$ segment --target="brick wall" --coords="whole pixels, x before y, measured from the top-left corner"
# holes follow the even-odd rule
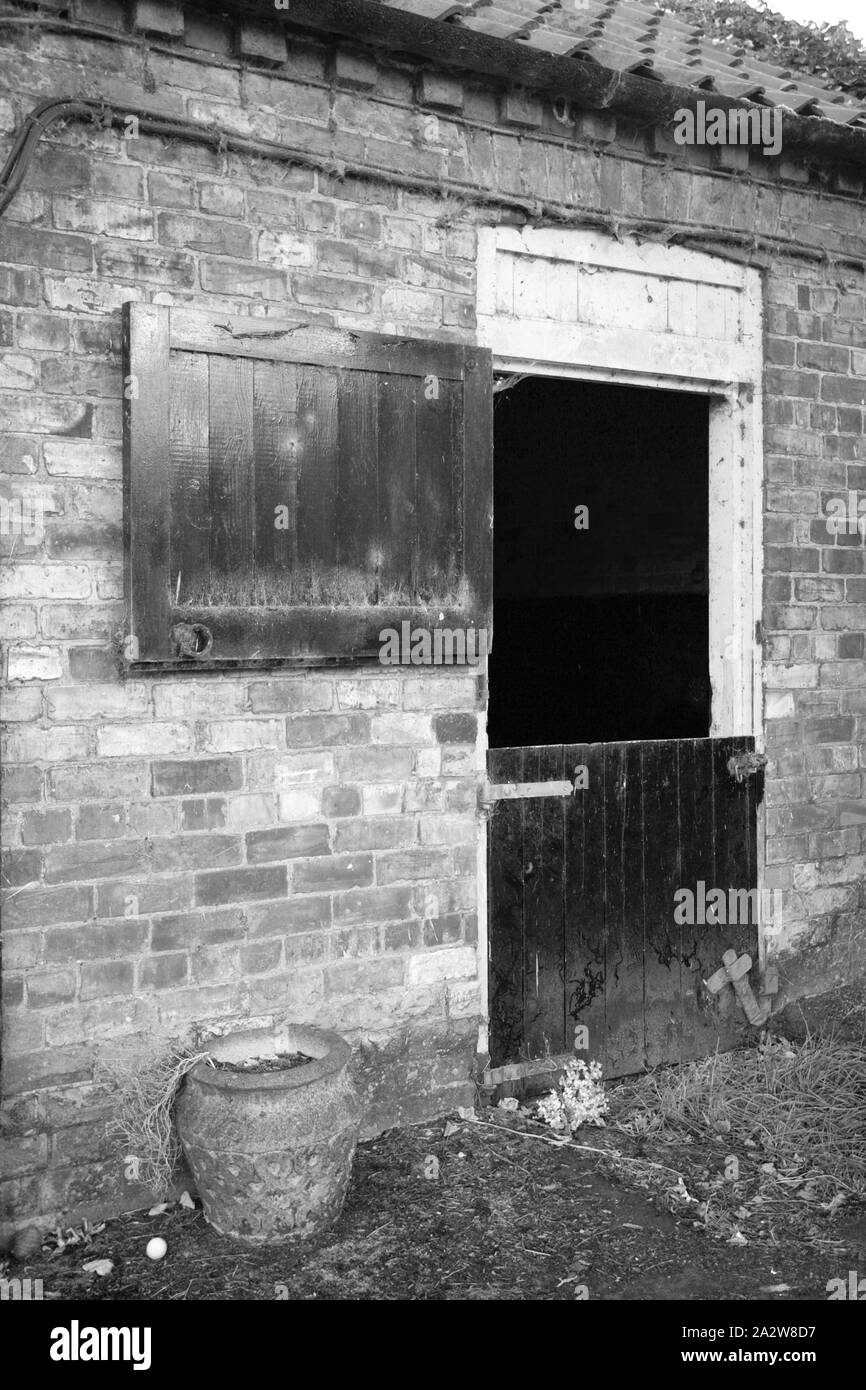
[[[121,542],[119,305],[130,298],[253,314],[316,314],[344,326],[472,341],[475,319],[475,230],[479,222],[570,216],[574,222],[685,237],[766,269],[766,610],[768,885],[785,889],[789,924],[774,945],[790,992],[849,977],[863,957],[866,573],[863,544],[827,535],[821,511],[827,493],[866,487],[863,422],[866,388],[862,187],[852,175],[757,159],[747,171],[596,116],[563,123],[562,112],[473,83],[318,45],[233,34],[223,22],[158,4],[137,8],[150,45],[127,42],[129,15],[111,0],[76,0],[73,32],[1,31],[0,157],[20,119],[47,96],[94,95],[305,150],[312,167],[75,123],[50,129],[0,230],[0,493],[44,514],[43,535],[5,534],[2,588],[6,669],[4,1005],[10,1220],[101,1213],[145,1202],[102,1136],[118,1056],[211,1021],[291,1009],[306,1021],[335,1025],[356,1043],[371,1128],[440,1111],[467,1095],[481,1009],[476,951],[477,737],[485,693],[467,675],[332,674],[122,679],[116,658],[124,627]],[[361,179],[353,166],[387,173]]]

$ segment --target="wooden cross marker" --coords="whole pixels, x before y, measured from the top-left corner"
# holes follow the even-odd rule
[[[769,1000],[759,1006],[747,977],[752,965],[751,957],[745,953],[738,957],[734,950],[729,949],[723,953],[723,966],[704,982],[712,994],[718,993],[727,983],[732,984],[738,999],[749,1022],[756,1027],[762,1026],[769,1015],[770,1007]]]

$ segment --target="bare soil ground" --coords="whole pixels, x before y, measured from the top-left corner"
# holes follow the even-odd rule
[[[348,1201],[335,1229],[315,1240],[257,1250],[215,1234],[200,1212],[175,1205],[161,1216],[133,1215],[109,1223],[88,1242],[14,1265],[15,1276],[42,1279],[46,1298],[99,1300],[575,1300],[827,1300],[827,1281],[866,1267],[866,1207],[853,1205],[830,1215],[793,1206],[791,1215],[750,1231],[747,1245],[731,1245],[696,1224],[693,1203],[674,1201],[662,1182],[646,1191],[600,1156],[526,1137],[533,1127],[523,1117],[487,1112],[494,1127],[456,1120],[391,1132],[359,1147]],[[664,1164],[722,1168],[726,1155],[724,1143],[706,1152],[664,1150]],[[145,1245],[154,1234],[165,1238],[169,1254],[159,1263],[146,1258]],[[107,1277],[83,1271],[82,1264],[103,1257],[114,1263]],[[596,1145],[599,1130],[577,1136]]]
[[[805,1179],[808,1161],[767,1163],[768,1149],[736,1122],[720,1134],[710,1125],[643,1133],[627,1122],[636,1115],[629,1080],[611,1089],[608,1127],[583,1126],[569,1143],[557,1143],[531,1109],[479,1108],[474,1119],[454,1116],[386,1134],[359,1146],[346,1205],[335,1227],[317,1239],[258,1248],[222,1237],[207,1224],[201,1209],[175,1203],[159,1215],[128,1215],[59,1250],[49,1237],[40,1255],[6,1264],[0,1274],[43,1280],[44,1298],[62,1300],[268,1301],[272,1300],[621,1301],[828,1301],[828,1282],[866,1276],[866,1202],[854,1195],[863,1182],[849,1182],[844,1196],[827,1201],[828,1184]],[[796,1048],[807,1037],[848,1040],[860,1047],[848,1079],[852,1104],[862,1104],[859,1056],[866,1038],[866,1001],[861,987],[849,987],[778,1015],[772,1031]],[[819,1072],[804,1073],[803,1104],[815,1104],[822,1080]],[[144,1252],[153,1235],[165,1238],[169,1253],[155,1263]],[[99,1259],[113,1262],[108,1274],[84,1271],[83,1264]],[[863,1147],[854,1135],[852,1150],[859,1165]],[[820,1144],[810,1158],[832,1155]]]

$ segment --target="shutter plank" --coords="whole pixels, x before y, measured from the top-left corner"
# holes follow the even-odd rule
[[[367,572],[369,568],[369,553],[380,545],[378,449],[378,375],[367,372],[342,373],[339,386],[338,421],[339,440],[338,447],[339,469],[336,503],[337,554],[340,563],[347,568]]]
[[[298,371],[293,364],[259,361],[254,364],[254,392],[255,562],[258,588],[261,596],[277,591],[296,563],[298,554],[297,439]],[[277,526],[277,508],[287,509],[280,516],[281,526]]]
[[[476,604],[473,620],[477,626],[490,628],[492,607],[493,443],[493,396],[492,355],[488,349],[466,349],[467,367],[464,378],[463,417],[463,494],[464,540],[463,561],[465,570],[471,578]],[[492,641],[492,633],[488,632],[488,644]]]
[[[418,530],[423,541],[420,580],[424,601],[442,601],[458,582],[462,556],[462,510],[454,504],[462,475],[462,429],[458,429],[462,393],[458,384],[438,379],[438,398],[428,399],[424,389],[418,397],[416,438]]]
[[[170,594],[173,603],[198,602],[207,594],[210,576],[210,482],[208,357],[201,353],[171,353],[170,366],[171,533]]]
[[[299,563],[321,568],[335,566],[337,552],[336,535],[337,451],[337,373],[327,370],[305,367],[300,372],[298,394],[299,463],[298,468],[298,529]]]
[[[251,602],[254,585],[253,546],[254,484],[253,461],[253,364],[249,360],[214,357],[210,360],[210,410],[211,502],[212,522],[210,559],[215,589],[214,598],[230,595],[234,603]]]
[[[381,377],[379,387],[379,493],[382,518],[382,582],[385,589],[412,590],[418,569],[418,523],[416,507],[416,382],[409,377]]]

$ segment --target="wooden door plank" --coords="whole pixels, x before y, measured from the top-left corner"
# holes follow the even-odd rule
[[[523,948],[523,802],[499,802],[496,806],[490,821],[488,886],[491,933],[489,954],[489,1046],[492,1066],[525,1060],[527,1054],[523,1044],[524,953]]]
[[[212,520],[210,561],[215,601],[223,591],[233,595],[247,595],[246,602],[251,602],[254,589],[253,521],[255,513],[253,455],[254,383],[253,363],[245,359],[213,356],[209,363],[211,495]],[[226,601],[244,602],[240,597]]]
[[[726,925],[718,929],[718,956],[713,967],[718,969],[724,949],[734,949],[737,955],[747,952],[756,968],[758,955],[757,910],[755,879],[755,843],[754,782],[750,777],[739,784],[727,769],[727,762],[733,755],[753,748],[753,739],[733,738],[713,740],[714,813],[715,817],[716,881],[727,897]],[[744,1034],[748,1024],[731,988],[726,988],[718,998],[720,1030],[730,1045]],[[754,890],[750,903],[731,895],[735,895]],[[754,986],[757,979],[757,968],[750,977]],[[740,916],[746,920],[731,921],[731,916]]]
[[[171,544],[170,591],[173,604],[198,603],[206,598],[210,577],[210,461],[208,360],[204,353],[172,353],[170,359]]]
[[[643,810],[640,745],[636,743],[606,744],[604,761],[606,934],[605,979],[605,1075],[611,1077],[633,1073],[643,1066],[645,1051],[643,847]]]
[[[604,785],[603,744],[590,745],[568,745],[564,750],[564,767],[569,768],[579,764],[587,766],[589,783],[586,790],[578,793],[567,803],[565,837],[565,983],[567,1026],[566,1046],[574,1046],[575,1028],[584,1027],[588,1030],[588,1049],[579,1053],[585,1059],[603,1062],[605,1029],[604,1024],[605,934],[604,913]]]
[[[674,920],[674,895],[682,880],[679,859],[678,820],[678,743],[674,740],[643,743],[645,875],[644,892],[646,930],[645,941],[645,1003],[647,1066],[676,1062],[679,1058],[681,1021],[680,935]]]
[[[524,966],[526,980],[524,1007],[524,1040],[529,1055],[539,1057],[563,1051],[566,1046],[563,1003],[564,981],[563,888],[564,802],[562,798],[537,798],[524,802]],[[556,780],[561,764],[561,749],[557,748],[525,749],[523,779],[539,781]]]
[[[682,1001],[682,1042],[681,1055],[683,1060],[705,1056],[714,1048],[718,1039],[718,1009],[703,984],[719,963],[720,936],[718,927],[703,920],[705,914],[699,910],[702,897],[716,882],[715,821],[712,741],[708,739],[681,740],[679,755],[679,826],[682,887],[692,893],[693,911],[688,914],[696,920],[683,923],[679,931],[681,959]]]

